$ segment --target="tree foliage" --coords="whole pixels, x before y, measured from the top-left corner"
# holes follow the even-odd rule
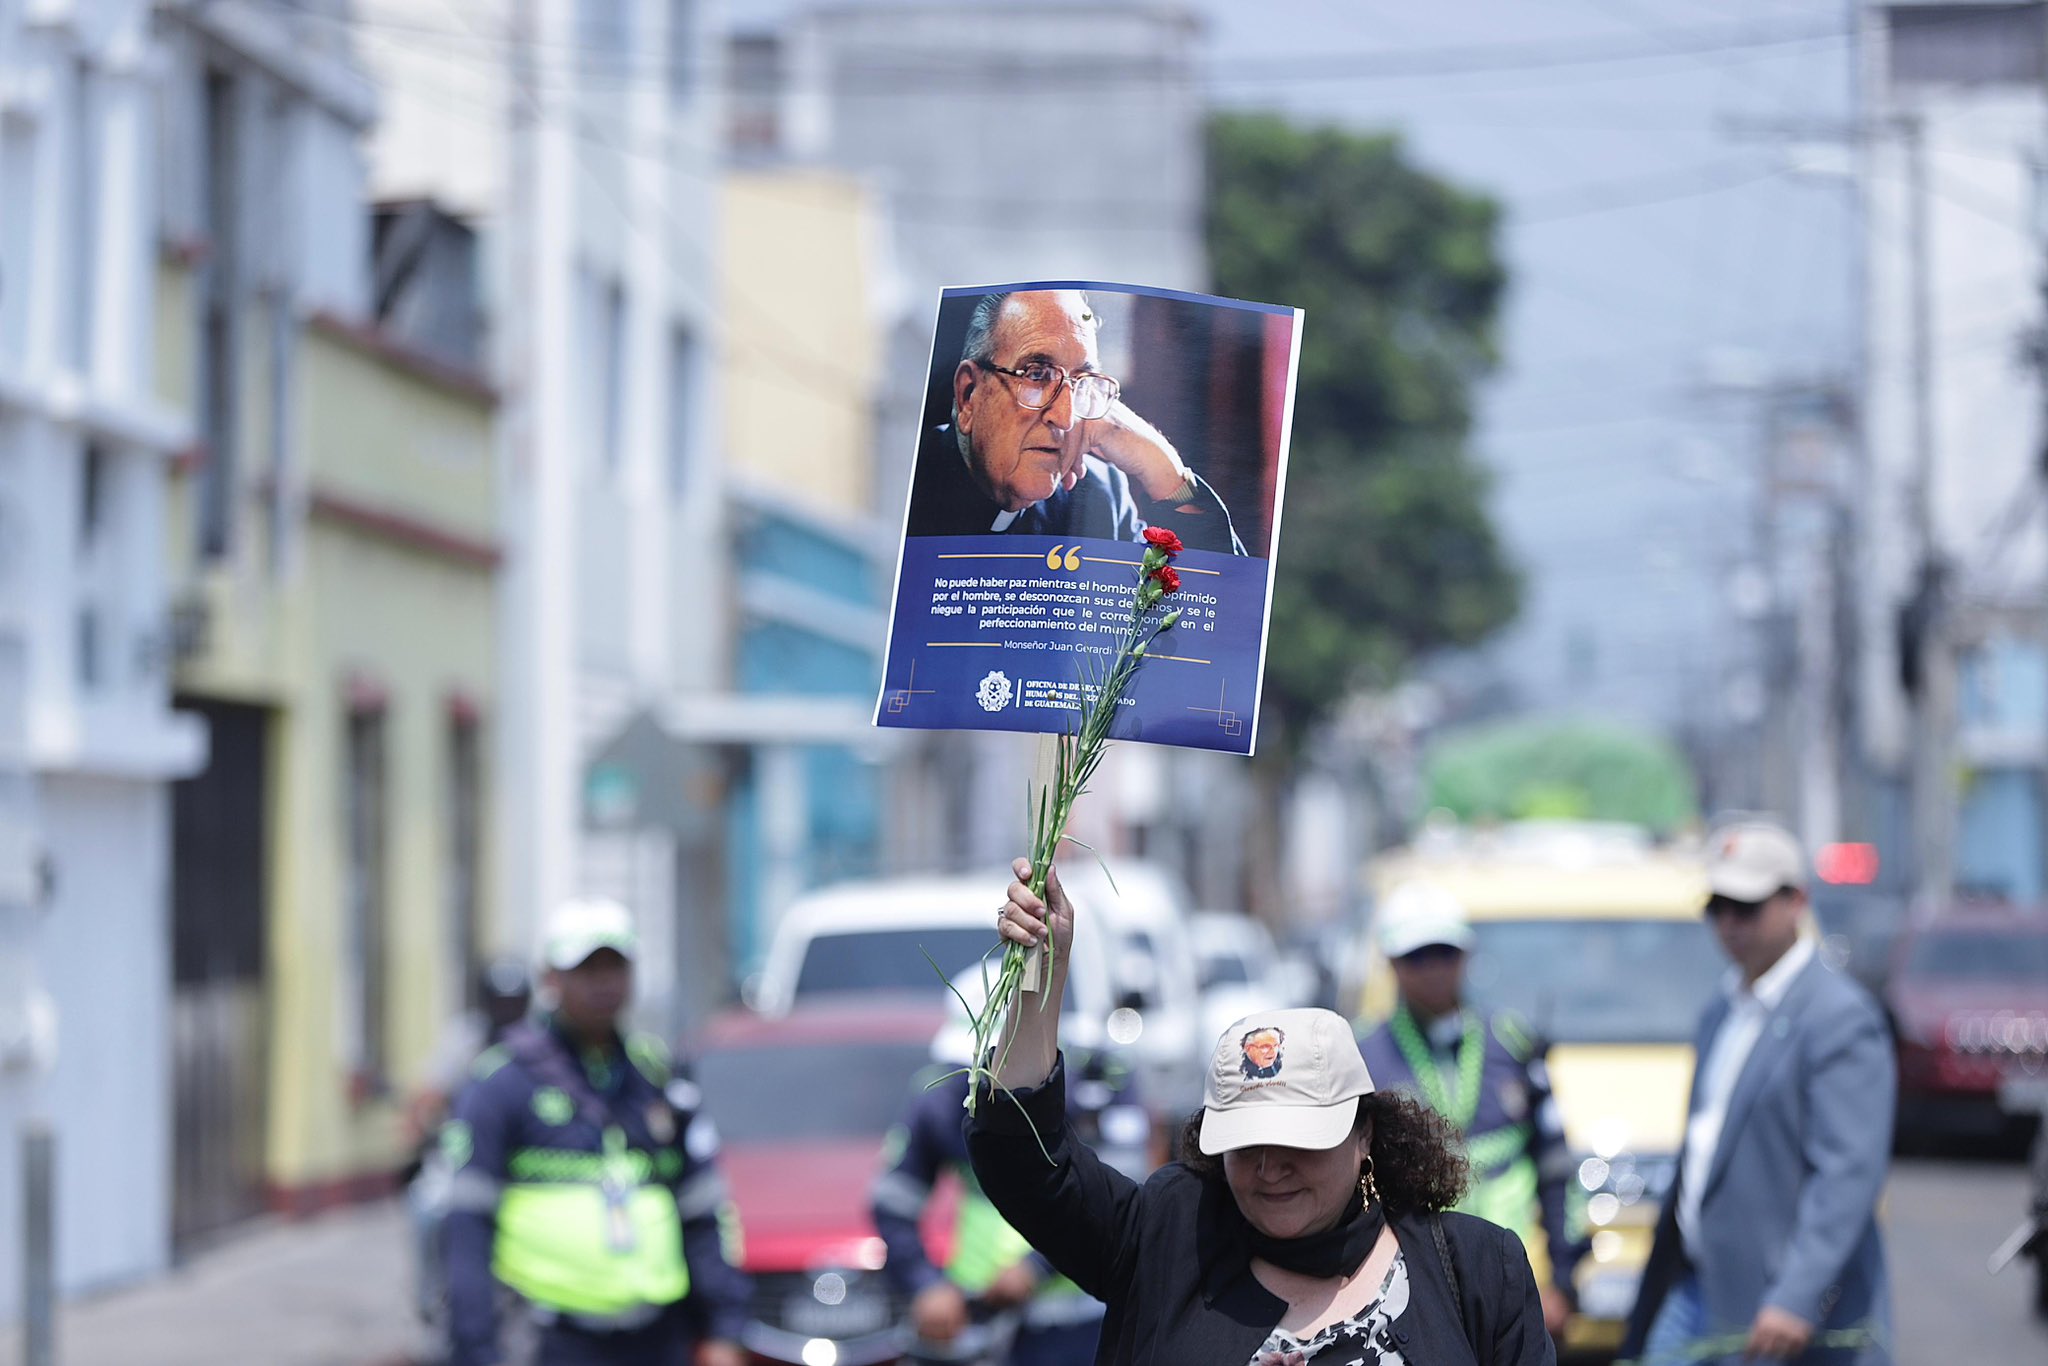
[[[1682,753],[1660,737],[1620,726],[1589,721],[1538,720],[1510,722],[1467,732],[1445,740],[1432,752],[1425,771],[1428,804],[1470,822],[1541,819],[1629,821],[1665,834],[1697,820],[1695,777]]]
[[[1487,479],[1466,451],[1475,385],[1495,364],[1494,327],[1506,279],[1496,248],[1498,206],[1417,168],[1395,137],[1299,126],[1272,114],[1221,113],[1210,121],[1207,243],[1214,285],[1223,295],[1301,305],[1306,311],[1264,697],[1269,732],[1297,745],[1311,724],[1357,687],[1387,686],[1422,652],[1479,641],[1514,616],[1520,590],[1485,510]]]

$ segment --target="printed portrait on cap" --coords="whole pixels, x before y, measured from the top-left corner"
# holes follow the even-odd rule
[[[1282,1071],[1283,1061],[1282,1050],[1285,1039],[1284,1031],[1277,1027],[1269,1026],[1252,1029],[1241,1037],[1240,1042],[1242,1057],[1241,1067],[1244,1077],[1262,1079],[1275,1077]]]

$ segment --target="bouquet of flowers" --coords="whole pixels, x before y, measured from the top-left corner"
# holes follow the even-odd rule
[[[1082,694],[1076,727],[1057,736],[1053,777],[1035,793],[1030,844],[1031,890],[1042,898],[1053,861],[1061,845],[1071,839],[1066,832],[1072,811],[1104,756],[1120,702],[1155,641],[1179,622],[1180,609],[1159,610],[1182,585],[1171,560],[1184,549],[1179,537],[1170,530],[1156,527],[1144,531],[1146,548],[1139,566],[1128,618],[1106,672],[1097,670]],[[1050,936],[1042,949],[1031,950],[1013,942],[1005,945],[1000,970],[978,1014],[967,1001],[975,1046],[975,1064],[968,1069],[977,1083],[984,1076],[994,1083],[994,1070],[983,1065],[1004,1015],[1023,992],[1038,993],[1052,968]],[[971,1111],[979,1085],[970,1085],[968,1103]]]

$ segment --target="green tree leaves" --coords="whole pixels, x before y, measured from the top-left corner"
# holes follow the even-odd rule
[[[1267,728],[1289,749],[1353,688],[1393,683],[1423,651],[1478,642],[1514,615],[1520,591],[1485,512],[1486,477],[1465,451],[1474,384],[1495,364],[1494,325],[1506,278],[1495,247],[1499,208],[1414,166],[1394,137],[1298,126],[1272,114],[1222,113],[1210,120],[1207,239],[1214,286],[1228,296],[1298,304],[1307,309],[1266,685]]]

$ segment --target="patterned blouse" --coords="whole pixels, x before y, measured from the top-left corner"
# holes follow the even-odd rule
[[[1405,1310],[1409,1301],[1409,1282],[1403,1257],[1397,1253],[1376,1296],[1351,1318],[1330,1325],[1303,1339],[1276,1327],[1247,1366],[1406,1366],[1405,1359],[1393,1342],[1393,1323]]]

